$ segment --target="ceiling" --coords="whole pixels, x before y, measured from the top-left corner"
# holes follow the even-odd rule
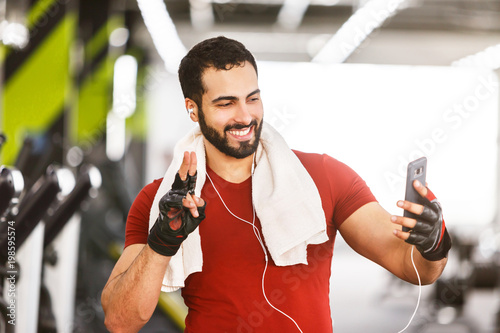
[[[242,41],[255,55],[260,60],[291,61],[310,61],[325,44],[365,1],[360,0],[164,0],[167,9],[185,46],[189,48],[201,40],[216,35],[225,35]],[[468,55],[476,53],[490,46],[500,44],[500,0],[408,0],[394,16],[388,18],[379,29],[374,30],[345,62],[360,63],[426,65],[448,65],[452,62]],[[288,17],[283,15],[287,7]]]

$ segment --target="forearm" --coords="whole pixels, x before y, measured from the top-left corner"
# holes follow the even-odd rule
[[[112,332],[137,332],[150,318],[157,304],[165,271],[170,259],[170,257],[160,255],[152,250],[147,244],[127,269],[108,282],[103,290],[101,299],[103,308],[105,313],[105,325]]]
[[[426,259],[420,254],[418,250],[414,248],[413,251],[413,256],[414,262],[423,285],[431,284],[437,280],[441,275],[445,267],[447,262],[447,257],[437,261],[430,261]],[[414,268],[411,259],[411,254],[413,246],[406,244],[406,248],[405,255],[403,261],[403,268],[404,280],[414,284],[418,284],[418,279]]]

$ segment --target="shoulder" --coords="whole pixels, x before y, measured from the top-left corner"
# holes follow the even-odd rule
[[[153,180],[153,181],[145,186],[144,189],[152,189],[157,190],[161,183],[163,179],[164,178],[160,178]]]
[[[137,209],[142,210],[149,210],[154,200],[154,198],[163,178],[155,180],[143,187],[141,191],[137,195],[131,207],[131,211],[135,212]]]
[[[344,198],[351,198],[352,195],[360,192],[369,192],[366,182],[350,167],[344,163],[326,154],[306,153],[293,150],[314,181],[319,190],[323,190],[328,189],[331,196],[334,201]]]
[[[163,178],[159,178],[152,181],[152,182],[146,185],[143,189],[143,190],[150,191],[157,191],[162,182]]]
[[[152,182],[143,187],[143,188],[136,197],[130,209],[127,217],[125,235],[125,247],[134,244],[146,244],[147,242],[149,216],[151,207],[153,203],[156,193],[163,179],[157,179]]]
[[[351,168],[347,165],[332,157],[326,154],[309,153],[293,150],[296,155],[315,183],[319,191],[324,194],[328,193],[334,201],[339,198],[347,195],[355,183],[364,183],[360,176]]]
[[[326,213],[331,206],[332,212],[332,218],[333,222],[337,228],[352,214],[359,208],[368,203],[376,200],[366,183],[351,167],[326,154],[313,154],[294,151],[314,181],[323,200],[323,206]]]
[[[164,178],[160,178],[154,180],[150,183],[143,187],[144,188],[140,191],[139,196],[144,196],[148,198],[151,198],[151,202],[153,200],[160,185],[163,179]]]
[[[296,150],[292,150],[298,158],[309,173],[313,176],[313,174],[324,172],[328,172],[329,173],[334,172],[340,176],[344,175],[345,173],[349,173],[354,172],[351,168],[342,162],[326,154],[309,153]]]

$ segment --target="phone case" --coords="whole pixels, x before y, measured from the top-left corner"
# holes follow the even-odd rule
[[[413,161],[408,164],[407,172],[406,185],[405,200],[413,202],[420,204],[424,204],[424,200],[413,187],[413,182],[418,179],[425,187],[426,181],[427,157],[422,157]],[[405,217],[416,218],[416,215],[405,210],[404,215]],[[403,226],[403,231],[409,231],[409,228]]]

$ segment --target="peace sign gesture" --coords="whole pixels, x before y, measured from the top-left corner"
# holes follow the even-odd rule
[[[151,229],[148,239],[148,243],[151,248],[158,253],[167,256],[173,256],[178,250],[182,242],[201,222],[205,217],[204,213],[206,204],[203,199],[197,197],[194,193],[197,178],[196,171],[197,160],[194,152],[190,153],[186,151],[180,168],[174,179],[171,190],[166,193],[160,200],[159,205],[159,216]]]

